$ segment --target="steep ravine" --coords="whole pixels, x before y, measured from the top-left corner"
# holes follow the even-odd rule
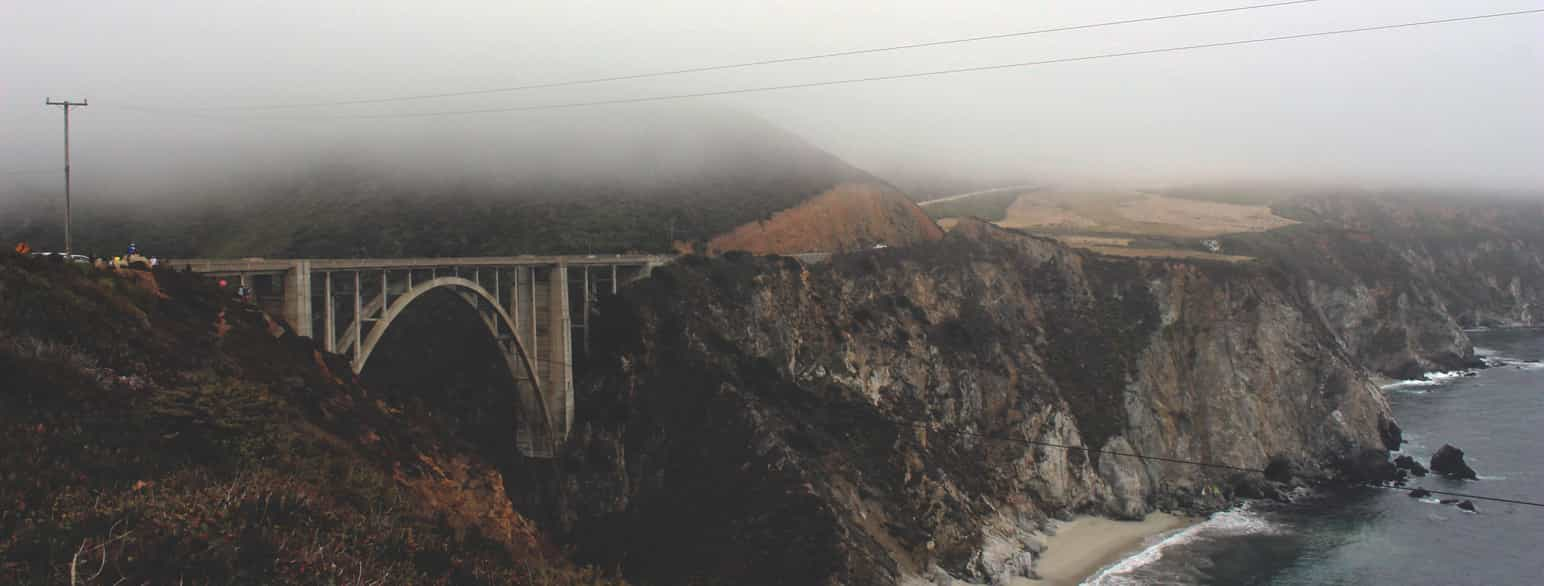
[[[578,384],[578,427],[547,485],[511,490],[518,505],[576,543],[582,556],[647,583],[886,584],[942,572],[976,582],[1030,574],[1038,546],[1030,536],[1050,518],[1081,511],[1133,518],[1155,509],[1205,511],[1260,489],[1259,476],[1048,447],[1052,444],[1161,455],[1263,469],[1272,457],[1287,457],[1302,474],[1342,475],[1358,454],[1382,452],[1389,407],[1291,277],[1266,265],[1103,258],[980,224],[967,224],[938,242],[848,255],[822,265],[747,256],[684,259],[604,302],[595,367]]]

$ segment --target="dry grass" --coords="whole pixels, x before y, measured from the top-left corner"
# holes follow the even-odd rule
[[[998,224],[1006,227],[1063,234],[1114,234],[1179,238],[1205,238],[1229,233],[1263,231],[1289,225],[1295,222],[1274,215],[1267,206],[1212,202],[1174,198],[1137,192],[1089,192],[1055,191],[1025,193],[1009,207],[1006,218]]]
[[[1070,246],[1082,248],[1103,247],[1128,247],[1134,240],[1130,238],[1121,238],[1097,236],[1077,235],[1058,235],[1053,237],[1061,242]]]
[[[1202,201],[1149,195],[1141,199],[1125,202],[1115,208],[1115,212],[1127,220],[1144,225],[1161,225],[1187,236],[1206,237],[1239,232],[1259,232],[1286,226],[1297,222],[1276,216],[1267,206]]]
[[[1230,233],[1267,231],[1296,223],[1275,215],[1267,206],[1184,199],[1133,191],[1039,191],[1022,194],[1008,209],[1005,219],[997,223],[1002,226],[1051,236],[1068,245],[1106,255],[1123,257],[1207,259],[1240,262],[1251,257],[1211,253],[1200,249],[1200,240]]]
[[[615,582],[594,569],[576,568],[514,512],[492,458],[498,453],[478,450],[464,436],[433,432],[436,419],[421,412],[404,414],[397,404],[328,373],[348,367],[305,340],[273,338],[263,315],[229,304],[228,296],[204,278],[168,271],[155,273],[160,286],[147,290],[144,278],[0,253],[0,447],[0,584],[593,584]]]
[[[1233,262],[1243,262],[1253,260],[1253,257],[1210,253],[1201,251],[1163,248],[1132,248],[1108,246],[1078,246],[1097,253],[1109,256],[1144,258],[1206,259]]]

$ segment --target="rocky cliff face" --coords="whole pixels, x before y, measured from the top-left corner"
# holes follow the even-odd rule
[[[1038,547],[1031,536],[1050,517],[1085,511],[1132,518],[1154,509],[1209,509],[1261,482],[1256,475],[1145,460],[1108,452],[1162,455],[1259,469],[1275,456],[1290,459],[1305,474],[1338,474],[1361,451],[1382,451],[1389,408],[1305,296],[1284,274],[1265,267],[1177,261],[1102,258],[980,224],[968,224],[939,242],[839,257],[826,266],[739,255],[717,260],[685,259],[607,302],[595,370],[579,383],[579,422],[553,487],[516,496],[528,510],[559,511],[550,523],[576,540],[588,556],[640,578],[668,582],[883,584],[939,572],[979,580],[1030,574]]]
[[[1366,231],[1395,250],[1412,271],[1428,283],[1459,324],[1465,327],[1496,326],[1530,326],[1544,323],[1544,209],[1544,204],[1536,200],[1485,198],[1315,198],[1298,203],[1303,210],[1317,215],[1332,225]]]
[[[1544,209],[1537,203],[1489,199],[1475,202],[1456,199],[1318,197],[1301,199],[1277,206],[1278,212],[1306,223],[1272,232],[1231,237],[1224,244],[1233,252],[1258,256],[1300,276],[1299,285],[1326,322],[1337,331],[1351,353],[1371,370],[1399,378],[1416,378],[1424,371],[1457,369],[1473,362],[1473,351],[1463,327],[1544,324],[1544,253]]]

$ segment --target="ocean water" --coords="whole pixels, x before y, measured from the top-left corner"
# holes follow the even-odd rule
[[[1086,583],[1104,586],[1135,584],[1353,585],[1472,584],[1544,584],[1544,508],[1477,501],[1478,513],[1469,513],[1431,499],[1413,499],[1404,491],[1361,487],[1289,505],[1259,504],[1217,514],[1203,523],[1162,538],[1138,554],[1104,570]],[[1544,365],[1527,362],[1544,360],[1544,330],[1494,330],[1471,334],[1479,352],[1506,363],[1465,377],[1461,372],[1386,386],[1407,441],[1402,451],[1427,464],[1430,455],[1445,442],[1459,447],[1482,479],[1466,482],[1427,477],[1413,480],[1412,486],[1544,502]]]

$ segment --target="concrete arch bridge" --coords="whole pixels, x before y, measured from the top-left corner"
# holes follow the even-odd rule
[[[348,356],[355,374],[362,372],[391,325],[413,302],[432,291],[449,290],[475,309],[498,348],[514,381],[521,415],[514,438],[521,452],[530,457],[551,457],[571,429],[573,414],[573,356],[588,351],[593,303],[600,293],[614,293],[621,284],[643,276],[672,257],[645,255],[607,256],[593,255],[399,259],[187,259],[169,261],[169,266],[229,279],[254,289],[259,305],[284,319],[297,334],[319,339],[326,350]]]

